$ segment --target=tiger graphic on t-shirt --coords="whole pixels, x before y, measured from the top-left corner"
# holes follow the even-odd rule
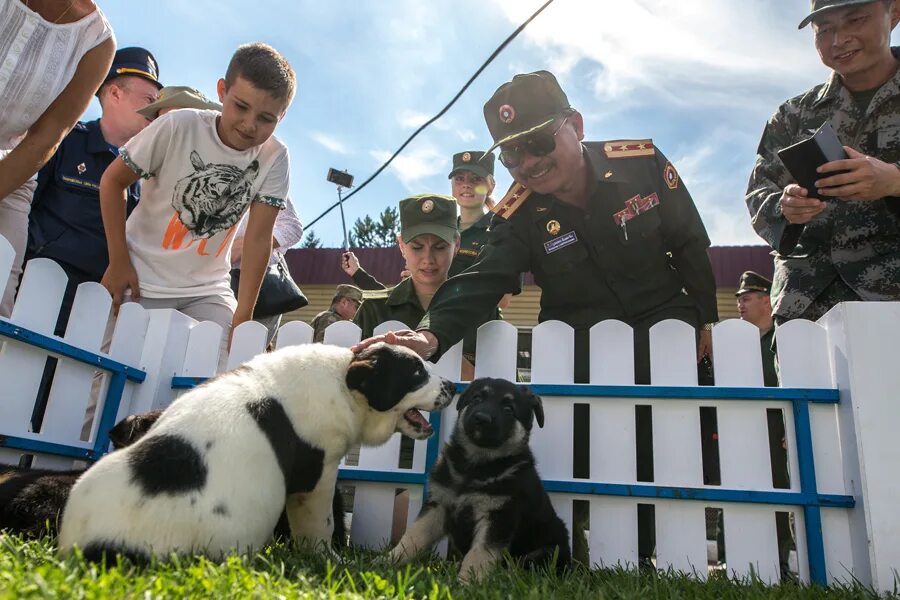
[[[222,231],[226,230],[238,222],[255,195],[252,183],[259,173],[259,161],[254,159],[244,171],[234,165],[205,163],[196,151],[191,151],[190,159],[194,172],[178,181],[175,187],[172,204],[184,226],[197,237],[209,238]]]

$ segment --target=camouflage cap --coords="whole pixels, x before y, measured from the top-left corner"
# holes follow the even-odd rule
[[[430,233],[435,235],[449,243],[454,243],[458,234],[458,223],[457,204],[455,199],[449,196],[434,194],[423,194],[402,199],[399,204],[399,211],[401,223],[401,237],[404,242],[408,243],[417,236]]]
[[[502,144],[534,132],[548,125],[561,114],[571,109],[568,99],[551,72],[543,70],[538,72],[517,75],[510,81],[500,86],[484,106],[484,115],[487,125],[495,143],[489,151]]]
[[[452,178],[458,171],[469,171],[481,177],[494,176],[494,168],[495,158],[494,153],[470,150],[458,153],[453,155],[453,168],[447,177]]]
[[[363,298],[363,294],[361,289],[355,286],[348,284],[339,284],[336,288],[335,296],[345,298],[361,303]]]
[[[157,100],[136,111],[140,114],[151,119],[156,118],[160,110],[166,108],[190,108],[222,111],[222,105],[205,97],[199,90],[185,86],[166,86],[161,89]]]
[[[741,276],[739,287],[735,294],[736,297],[748,292],[761,292],[766,294],[770,294],[772,285],[772,281],[765,277],[753,271],[746,271]]]
[[[838,8],[870,3],[878,0],[811,0],[811,12],[799,24],[798,29],[802,29],[808,24],[817,16],[827,11]]]

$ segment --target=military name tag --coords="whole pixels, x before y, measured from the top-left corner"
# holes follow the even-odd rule
[[[476,257],[479,255],[479,251],[475,249],[472,249],[460,248],[458,252],[458,254],[466,256],[471,256]]]
[[[68,176],[63,175],[62,180],[67,183],[77,186],[82,187],[93,190],[99,190],[99,185],[96,183]]]
[[[578,241],[577,234],[573,231],[571,231],[559,237],[544,243],[545,253],[549,254]]]

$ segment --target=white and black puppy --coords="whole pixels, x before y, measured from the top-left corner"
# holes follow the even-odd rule
[[[55,535],[59,518],[62,513],[70,491],[78,478],[84,473],[85,469],[66,470],[34,469],[0,464],[0,529],[9,533],[17,533],[27,537],[39,537],[43,535]],[[142,414],[128,416],[110,430],[109,437],[115,449],[119,449],[132,444],[147,432],[160,415],[159,410]]]
[[[481,378],[472,382],[458,400],[459,416],[450,439],[430,474],[428,499],[417,519],[392,551],[391,558],[397,563],[404,564],[445,536],[449,536],[451,546],[463,556],[459,577],[464,581],[477,579],[490,569],[506,552],[526,566],[548,565],[556,554],[556,568],[561,571],[571,563],[568,530],[555,512],[537,473],[534,459],[528,444],[533,421],[543,426],[542,400],[526,388],[501,379]]]
[[[328,543],[333,532],[332,503],[339,461],[353,444],[382,445],[396,430],[421,440],[433,433],[419,410],[440,410],[452,400],[454,388],[450,382],[431,373],[431,368],[409,349],[381,344],[373,345],[355,356],[349,349],[319,344],[296,346],[261,355],[195,389],[174,401],[147,435],[131,447],[103,458],[75,484],[66,507],[58,541],[63,554],[78,545],[88,559],[98,560],[106,553],[119,553],[141,562],[151,554],[202,553],[217,558],[232,550],[240,552],[262,547],[270,539],[282,509],[286,510],[293,538]]]

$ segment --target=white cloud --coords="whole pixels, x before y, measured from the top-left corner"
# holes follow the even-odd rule
[[[428,121],[433,115],[429,115],[424,113],[407,110],[409,111],[404,111],[397,115],[397,119],[400,126],[406,129],[416,129]]]
[[[351,153],[350,149],[342,142],[333,136],[322,132],[311,132],[310,137],[311,139],[333,153],[347,156]]]
[[[477,136],[472,130],[463,128],[461,128],[456,130],[456,133],[460,140],[464,142],[470,142],[475,140]]]
[[[408,148],[390,164],[389,169],[398,179],[409,192],[418,192],[422,191],[424,180],[428,178],[445,172],[449,167],[449,161],[444,152],[432,146],[426,146],[413,149]],[[383,163],[391,156],[391,152],[383,150],[371,150],[370,155],[378,161]]]
[[[719,127],[703,138],[684,145],[685,153],[671,155],[672,161],[676,166],[683,184],[687,186],[705,224],[708,234],[713,245],[757,245],[763,243],[753,230],[744,200],[750,166],[754,156],[744,156],[731,149],[743,141],[734,139],[731,131]],[[723,156],[732,158],[723,161]]]
[[[755,0],[751,2],[723,2],[719,0],[617,0],[613,2],[599,2],[595,0],[562,0],[550,6],[525,29],[523,36],[540,49],[546,66],[560,77],[565,88],[567,78],[584,78],[584,73],[575,67],[585,60],[596,64],[590,75],[596,97],[610,101],[624,100],[631,104],[647,102],[654,98],[687,105],[717,104],[726,101],[733,105],[747,101],[746,89],[776,89],[782,99],[788,89],[799,91],[823,79],[825,72],[813,48],[809,31],[797,32],[795,26],[805,12],[801,3],[785,3],[781,0]],[[493,0],[512,23],[520,23],[539,5],[518,0]]]

